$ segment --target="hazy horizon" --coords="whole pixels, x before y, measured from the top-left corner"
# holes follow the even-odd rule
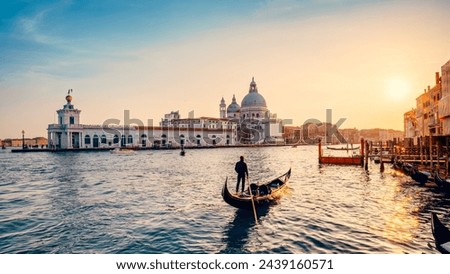
[[[219,104],[222,96],[229,105],[234,93],[239,104],[248,91],[250,81],[254,76],[259,91],[265,98],[270,111],[282,119],[293,119],[293,125],[301,126],[306,119],[315,118],[325,122],[326,109],[333,109],[333,122],[346,118],[341,128],[371,129],[376,128],[403,130],[403,114],[416,106],[415,99],[429,86],[435,86],[435,75],[450,58],[450,36],[445,35],[445,26],[450,23],[450,1],[405,1],[307,0],[303,1],[278,0],[274,1],[92,1],[81,3],[75,1],[1,2],[0,7],[0,138],[19,138],[23,129],[28,137],[46,136],[47,125],[55,122],[56,110],[63,107],[68,89],[73,89],[73,105],[81,111],[81,124],[101,124],[109,118],[123,119],[124,110],[129,110],[131,117],[145,121],[151,118],[156,126],[165,113],[178,110],[184,119],[191,110],[197,116],[219,117]]]

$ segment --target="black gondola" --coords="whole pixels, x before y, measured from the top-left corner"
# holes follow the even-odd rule
[[[442,253],[446,254],[450,254],[450,232],[448,228],[444,226],[435,213],[431,213],[431,226],[433,235],[435,240],[436,248]]]
[[[434,173],[434,181],[438,187],[445,191],[446,193],[450,194],[450,181],[449,181],[446,179],[441,178],[438,172],[436,170]]]
[[[225,202],[232,206],[245,209],[252,210],[252,198],[255,207],[259,207],[263,206],[268,205],[279,197],[282,191],[286,186],[289,180],[291,173],[291,168],[286,173],[266,183],[262,184],[257,184],[253,183],[249,185],[252,192],[252,196],[248,193],[241,196],[239,195],[230,193],[227,186],[227,182],[228,178],[226,180],[224,186],[222,190],[222,196]]]
[[[425,185],[425,184],[429,179],[431,175],[429,172],[422,171],[413,168],[410,174],[410,177],[416,181],[421,185]]]

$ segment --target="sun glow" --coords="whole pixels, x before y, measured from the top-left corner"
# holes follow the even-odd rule
[[[387,85],[385,90],[385,94],[388,100],[397,101],[404,100],[402,99],[408,98],[407,97],[410,92],[410,86],[408,82],[404,80],[400,79],[389,79],[391,80],[387,81]]]

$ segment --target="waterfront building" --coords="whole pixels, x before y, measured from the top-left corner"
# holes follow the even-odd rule
[[[446,136],[450,136],[450,60],[441,67],[441,93],[442,95],[439,101],[439,119],[441,120],[442,128],[442,135]]]
[[[405,113],[404,114],[404,138],[410,140],[414,140],[415,137],[418,136],[416,113],[416,109],[414,108],[409,111]]]
[[[443,95],[442,91],[441,78],[439,72],[435,72],[435,84],[432,88],[429,86],[425,89],[423,93],[416,98],[416,107],[405,113],[403,118],[404,122],[404,137],[409,144],[418,144],[420,138],[421,139],[427,140],[432,136],[441,136],[443,133],[443,120],[442,116],[445,115],[445,109],[442,107],[443,103],[441,99]]]
[[[277,114],[272,114],[268,108],[265,99],[259,92],[255,81],[253,77],[248,92],[242,100],[241,105],[237,104],[235,95],[233,95],[232,102],[226,109],[226,114],[225,111],[225,100],[222,98],[219,105],[219,114],[222,119],[225,118],[234,121],[238,124],[237,131],[237,142],[244,144],[280,143],[284,143],[282,124],[282,120],[277,118]]]
[[[72,103],[71,89],[66,97],[66,103],[61,110],[57,110],[58,118],[58,124],[48,124],[48,146],[52,149],[73,149],[86,148],[90,149],[103,148],[127,147],[136,148],[159,147],[198,146],[235,145],[237,124],[223,119],[203,117],[199,118],[180,119],[179,112],[172,112],[164,117],[159,126],[127,125],[108,124],[96,125],[91,125],[81,124],[80,117],[81,110],[76,109]]]
[[[420,137],[429,136],[429,130],[428,126],[429,122],[430,104],[430,98],[429,94],[425,88],[424,93],[423,93],[419,96],[416,99],[416,121],[417,121],[416,125],[419,138]]]
[[[164,118],[161,120],[160,125],[162,127],[173,127],[172,121],[175,120],[180,119],[180,116],[179,111],[172,111],[169,113],[164,115]]]
[[[437,136],[442,135],[442,122],[439,118],[439,102],[442,97],[441,78],[439,72],[435,72],[435,84],[430,90],[430,86],[428,86],[428,91],[430,98],[430,104],[429,121],[428,125],[429,131],[431,136]]]
[[[201,143],[201,136],[195,133],[202,132],[207,134],[205,135],[209,140],[208,144],[217,145],[234,145],[236,140],[237,123],[232,120],[224,118],[205,117],[193,118],[180,118],[178,111],[165,115],[165,119],[160,122],[161,128],[167,127],[176,129],[179,133],[179,135],[187,136],[191,136],[191,138],[183,139],[180,145],[189,146],[205,145]]]
[[[303,143],[302,132],[302,127],[300,126],[284,126],[283,129],[283,137],[285,140],[286,144],[296,144]]]
[[[439,72],[436,72],[435,77],[435,86],[431,89],[429,85],[426,90],[425,88],[423,94],[416,98],[416,132],[418,133],[417,137],[423,137],[440,135],[442,132],[441,122],[439,119],[439,111],[438,104],[441,97],[441,86]]]
[[[20,138],[8,139],[4,139],[1,143],[0,141],[0,146],[11,147],[24,147],[22,146],[29,147],[42,147],[47,145],[48,141],[46,138],[42,137],[37,137],[33,138],[23,138],[25,139]]]
[[[359,130],[355,128],[348,128],[346,129],[339,129],[339,131],[346,141],[350,144],[359,144],[361,139]]]

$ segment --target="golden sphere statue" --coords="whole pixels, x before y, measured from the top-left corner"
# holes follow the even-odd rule
[[[71,95],[67,95],[65,98],[68,103],[71,103],[72,99],[72,96]]]

